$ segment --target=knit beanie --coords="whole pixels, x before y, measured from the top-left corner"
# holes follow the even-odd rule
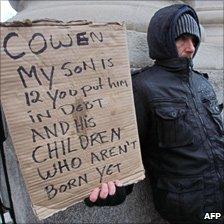
[[[198,25],[194,18],[189,14],[185,14],[187,13],[183,14],[178,18],[175,28],[175,36],[174,34],[175,39],[179,37],[180,35],[185,34],[189,34],[194,35],[197,39],[198,43],[200,40],[200,33]]]

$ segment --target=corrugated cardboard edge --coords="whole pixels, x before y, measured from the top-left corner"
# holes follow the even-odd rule
[[[45,18],[47,19],[31,20],[27,19],[22,21],[4,22],[0,22],[0,27],[23,27],[42,26],[78,26],[82,25],[97,26],[98,26],[117,25],[123,27],[125,23],[123,21],[122,23],[116,22],[97,23],[91,21],[83,20],[79,20],[64,22],[65,21],[51,19]]]
[[[53,209],[41,206],[33,205],[32,206],[33,210],[36,215],[36,217],[40,219],[41,220],[45,219],[61,211],[65,211],[68,208],[72,206],[73,205],[70,205],[66,207],[59,209]],[[139,172],[135,173],[135,174],[130,176],[123,179],[122,180],[122,185],[125,186],[132,184],[135,184],[145,179],[145,175],[144,170],[140,170]],[[44,211],[42,215],[37,215],[36,210],[40,210],[42,209]],[[76,203],[82,202],[85,197],[86,199],[86,196],[85,196],[77,202]],[[135,179],[138,179],[134,181],[133,181],[133,175]]]

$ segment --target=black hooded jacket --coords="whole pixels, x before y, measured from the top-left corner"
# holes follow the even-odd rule
[[[218,104],[215,93],[205,74],[201,74],[193,69],[192,60],[185,58],[179,58],[175,44],[174,33],[176,21],[182,13],[189,13],[199,25],[197,16],[195,12],[191,7],[181,4],[166,7],[158,11],[151,19],[148,31],[148,40],[150,57],[155,60],[155,64],[151,67],[147,67],[132,75],[135,104],[143,161],[146,170],[151,180],[155,206],[162,216],[171,221],[175,221],[179,223],[188,223],[204,221],[205,212],[224,212],[224,140],[223,123],[221,117],[222,105]],[[200,42],[198,42],[196,48],[196,52]]]

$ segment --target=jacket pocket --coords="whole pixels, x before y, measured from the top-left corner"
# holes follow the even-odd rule
[[[157,122],[157,131],[159,143],[158,143],[160,148],[165,148],[178,147],[186,145],[193,143],[193,136],[191,132],[190,128],[186,120],[186,118],[188,111],[186,105],[182,107],[177,107],[170,105],[171,106],[165,105],[167,106],[157,107],[155,110]]]
[[[223,108],[223,104],[218,105],[218,104],[211,102],[210,103],[206,103],[204,104],[210,116],[214,122],[217,128],[218,132],[222,135],[224,134],[224,128],[222,119],[221,114]]]
[[[182,220],[188,220],[197,221],[203,219],[204,209],[204,197],[203,193],[204,186],[203,177],[176,178],[160,177],[157,182],[154,191],[154,198],[155,206],[162,216],[166,218],[170,221],[175,221],[177,222]]]

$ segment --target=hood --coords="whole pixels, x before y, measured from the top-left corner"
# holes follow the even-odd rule
[[[175,27],[177,20],[182,14],[187,13],[193,17],[197,23],[199,27],[200,37],[201,34],[198,17],[194,9],[188,5],[182,4],[176,4],[169,6],[165,7],[157,11],[154,15],[151,20],[148,28],[147,39],[150,53],[150,57],[155,60],[164,60],[169,59],[178,58],[178,55],[175,43],[175,36],[174,38],[175,31]],[[200,39],[195,49],[195,56],[200,43]]]

